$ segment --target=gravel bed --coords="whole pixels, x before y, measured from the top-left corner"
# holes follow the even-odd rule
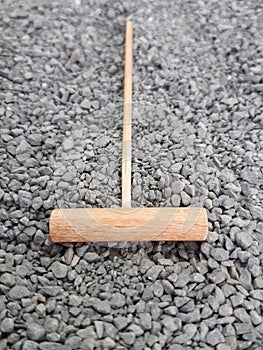
[[[262,307],[263,303],[263,190],[263,130],[262,77],[263,49],[262,2],[249,0],[237,1],[118,1],[13,1],[3,0],[0,10],[0,102],[0,221],[0,349],[31,350],[115,349],[154,350],[180,350],[203,349],[207,350],[262,349],[263,329]],[[112,207],[120,205],[124,21],[129,15],[134,21],[134,86],[132,196],[134,206],[205,206],[209,216],[209,237],[204,243],[189,242],[70,244],[54,244],[49,240],[48,223],[51,210],[56,207]]]

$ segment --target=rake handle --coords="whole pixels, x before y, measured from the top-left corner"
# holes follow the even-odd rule
[[[132,47],[133,25],[131,21],[127,21],[126,24],[125,47],[125,53],[124,76],[124,94],[123,117],[123,138],[122,161],[122,207],[131,207],[131,147],[132,125]]]

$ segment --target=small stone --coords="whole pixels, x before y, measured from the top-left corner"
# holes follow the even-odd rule
[[[226,198],[223,202],[223,207],[228,210],[229,209],[233,207],[234,207],[235,203],[234,199],[232,198]]]
[[[184,191],[181,192],[181,197],[182,203],[185,207],[186,206],[190,205],[191,201],[191,197]]]
[[[104,329],[103,322],[101,321],[95,321],[94,323],[96,332],[99,339],[102,338]]]
[[[217,344],[225,342],[225,340],[223,335],[216,327],[215,329],[208,333],[206,337],[206,340],[208,344],[212,346],[216,346]]]
[[[204,282],[205,278],[202,274],[195,272],[197,273],[193,273],[191,276],[191,279],[193,282],[200,283]]]
[[[129,326],[127,330],[130,331],[131,331],[138,337],[144,334],[144,332],[142,328],[139,325],[133,324]]]
[[[231,296],[230,298],[233,308],[235,308],[243,303],[244,299],[244,296],[242,294],[238,293],[236,294]]]
[[[117,71],[117,67],[115,65],[111,65],[109,68],[109,70],[108,70],[110,74],[115,74]]]
[[[180,171],[182,168],[182,164],[180,163],[176,163],[172,165],[171,164],[170,171],[172,173],[180,173]]]
[[[77,336],[73,336],[75,335],[68,337],[65,341],[65,345],[69,345],[68,346],[73,349],[78,349],[82,339],[80,338],[82,337]]]
[[[135,334],[132,332],[122,332],[124,333],[119,333],[120,338],[124,341],[124,343],[128,345],[132,345],[134,343],[135,339]]]
[[[35,342],[30,340],[25,340],[25,341],[22,346],[22,350],[37,350],[38,348],[38,343]]]
[[[43,202],[41,198],[39,197],[35,197],[32,202],[32,207],[34,210],[38,210],[43,204]]]
[[[254,219],[261,220],[262,220],[263,216],[263,207],[261,206],[257,206],[250,204],[248,204],[248,208],[250,211]]]
[[[213,283],[218,284],[222,283],[226,278],[226,276],[224,272],[220,270],[216,270],[214,271],[210,274],[208,275],[209,281],[210,279]]]
[[[212,248],[210,251],[210,255],[217,261],[221,262],[229,259],[229,252],[226,250],[222,248]]]
[[[153,292],[156,297],[160,298],[163,294],[164,290],[162,285],[160,281],[158,279],[153,285]]]
[[[115,341],[109,337],[106,337],[106,338],[102,340],[101,345],[102,343],[102,348],[106,350],[115,349],[116,345]]]
[[[166,314],[174,316],[177,314],[178,310],[176,306],[170,306],[166,308],[165,307],[164,311]]]
[[[152,266],[149,270],[148,270],[146,274],[147,278],[151,281],[156,281],[160,274],[164,269],[163,266],[157,265]]]
[[[253,242],[253,240],[249,233],[247,232],[239,231],[241,232],[237,232],[235,238],[236,242],[241,248],[245,250],[251,246]]]
[[[188,324],[184,326],[183,329],[184,333],[186,333],[188,337],[188,339],[192,339],[194,336],[197,330],[197,326],[194,324]]]
[[[223,304],[225,305],[220,306],[219,311],[219,315],[224,316],[224,317],[232,315],[233,311],[233,308],[227,304]]]
[[[33,76],[32,72],[28,71],[26,72],[24,72],[23,75],[26,80],[30,80],[34,77]]]
[[[39,15],[35,15],[37,16],[34,16],[33,23],[34,28],[37,29],[42,29],[43,25],[43,17]]]
[[[171,201],[172,205],[175,207],[179,207],[180,205],[181,199],[180,195],[176,194],[174,194],[173,196],[172,194]]]
[[[76,333],[77,335],[83,339],[91,338],[93,339],[97,339],[97,335],[94,329],[94,326],[88,326],[88,327],[81,329],[79,329]]]
[[[126,327],[128,324],[127,318],[122,316],[118,316],[114,318],[114,325],[118,328],[116,329],[121,330],[125,328],[126,328]]]
[[[44,327],[46,331],[46,332],[51,333],[56,332],[59,326],[59,321],[55,318],[53,318],[49,316],[45,319]]]
[[[55,342],[51,341],[44,341],[46,342],[41,342],[38,349],[41,350],[69,350],[73,349],[71,347],[67,345],[63,345],[60,343]]]
[[[251,322],[250,317],[246,311],[246,309],[241,307],[242,308],[235,309],[234,312],[234,316],[241,322],[245,323],[249,323]]]
[[[27,326],[27,334],[29,339],[32,340],[37,341],[43,339],[45,335],[45,329],[40,325],[36,323],[32,323]]]
[[[164,266],[173,266],[174,264],[172,260],[170,259],[169,259],[162,258],[158,259],[158,264]]]
[[[175,181],[172,184],[172,193],[176,194],[180,194],[183,190],[185,186],[183,182],[179,180]]]
[[[18,201],[21,208],[25,208],[29,207],[32,203],[32,194],[29,192],[22,190],[21,189],[18,193]]]
[[[16,157],[19,162],[23,162],[27,160],[33,152],[32,148],[28,143],[26,140],[22,139],[20,143],[16,149]]]
[[[172,285],[173,284],[168,281],[170,280],[165,280],[165,278],[162,282],[163,290],[166,292],[164,293],[172,294],[174,291],[174,286]]]
[[[9,287],[10,287],[14,286],[16,282],[15,281],[15,277],[10,273],[6,272],[1,275],[1,283]]]
[[[169,316],[165,316],[162,320],[161,322],[164,327],[168,330],[172,332],[174,332],[179,329],[179,327],[177,323],[175,321],[174,317]]]
[[[152,286],[148,285],[144,288],[144,290],[142,295],[142,299],[145,300],[150,300],[154,297],[153,296]]]
[[[9,333],[13,332],[14,328],[14,320],[11,318],[4,318],[1,322],[0,328],[1,332],[5,333]]]
[[[54,274],[56,278],[61,279],[65,278],[67,275],[68,269],[67,265],[63,264],[58,261],[56,261],[51,265],[51,269]]]
[[[150,330],[152,325],[152,319],[150,314],[148,313],[141,313],[140,316],[140,323],[141,327],[145,330]]]
[[[263,301],[263,290],[255,290],[251,291],[250,296],[251,294],[251,297],[260,301]]]
[[[192,312],[188,313],[188,320],[190,323],[194,323],[199,322],[201,318],[200,311],[199,309],[194,309]]]
[[[231,218],[232,219],[230,215],[220,215],[220,219],[222,224],[225,226],[226,226],[231,222]]]
[[[259,314],[254,310],[253,309],[250,313],[250,317],[253,324],[255,325],[259,325],[261,322],[261,318]]]
[[[190,281],[191,280],[189,275],[183,272],[181,273],[180,273],[176,282],[174,282],[174,286],[175,288],[179,288],[180,289],[185,287]]]
[[[99,138],[96,139],[94,143],[94,147],[97,148],[95,147],[100,147],[104,148],[109,144],[111,140],[110,141],[110,137],[105,135],[106,136],[103,136]]]
[[[68,303],[70,306],[77,307],[81,305],[82,301],[83,298],[81,296],[73,294],[74,295],[70,295],[69,297],[69,301]]]
[[[168,276],[168,280],[172,282],[173,283],[175,283],[178,279],[178,273],[175,272],[173,273]]]
[[[61,291],[61,287],[57,286],[48,286],[40,288],[39,293],[40,293],[46,296],[50,296],[54,297],[58,295]]]
[[[110,301],[104,300],[106,301],[102,301],[98,299],[97,300],[96,299],[92,305],[95,310],[100,313],[105,314],[110,314],[112,310],[111,311],[111,306],[109,302]],[[125,305],[125,302],[124,303]],[[123,304],[122,305],[123,307]]]
[[[66,151],[68,151],[74,148],[74,141],[72,137],[68,137],[70,138],[66,138],[66,139],[63,143],[63,149]]]
[[[230,345],[229,345],[225,343],[220,343],[222,344],[218,344],[216,348],[216,350],[232,350]]]
[[[13,100],[13,94],[11,92],[7,92],[5,98],[5,102],[7,103],[11,103]]]
[[[88,262],[90,263],[99,261],[100,259],[99,255],[97,253],[93,252],[88,252],[84,255],[84,259]]]
[[[125,296],[122,294],[118,292],[114,293],[112,295],[111,302],[110,300],[111,305],[114,309],[123,307],[125,305],[126,301]]]
[[[88,99],[84,99],[81,103],[80,106],[82,109],[89,110],[91,108],[91,104],[89,100]]]
[[[234,326],[236,330],[236,332],[238,335],[250,333],[253,331],[253,328],[251,324],[249,323],[234,323]]]
[[[8,293],[10,298],[17,300],[31,296],[31,292],[24,286],[14,286]]]

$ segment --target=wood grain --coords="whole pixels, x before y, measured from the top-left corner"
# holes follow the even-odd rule
[[[202,208],[181,208],[163,207],[161,208],[92,208],[56,209],[52,211],[50,222],[50,236],[52,241],[57,242],[81,242],[128,241],[201,241],[206,239],[208,231],[207,216],[206,210]]]
[[[123,119],[123,139],[122,162],[122,207],[131,207],[131,148],[132,126],[132,44],[133,26],[131,21],[127,21],[126,24],[125,52],[124,80],[124,96]]]

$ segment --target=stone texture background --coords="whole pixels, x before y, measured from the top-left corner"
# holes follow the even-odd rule
[[[262,317],[263,285],[262,269],[263,195],[262,69],[263,55],[262,1],[167,1],[45,1],[17,1],[3,0],[0,9],[0,105],[0,204],[0,349],[32,350],[113,349],[157,350],[206,349],[226,350],[243,349],[262,349],[263,328]],[[81,206],[98,207],[120,206],[120,199],[124,29],[125,19],[130,16],[134,21],[134,49],[133,178],[133,206],[174,206],[203,205],[209,212],[209,238],[202,244],[191,242],[182,243],[66,244],[53,244],[48,237],[48,219],[52,208]]]

